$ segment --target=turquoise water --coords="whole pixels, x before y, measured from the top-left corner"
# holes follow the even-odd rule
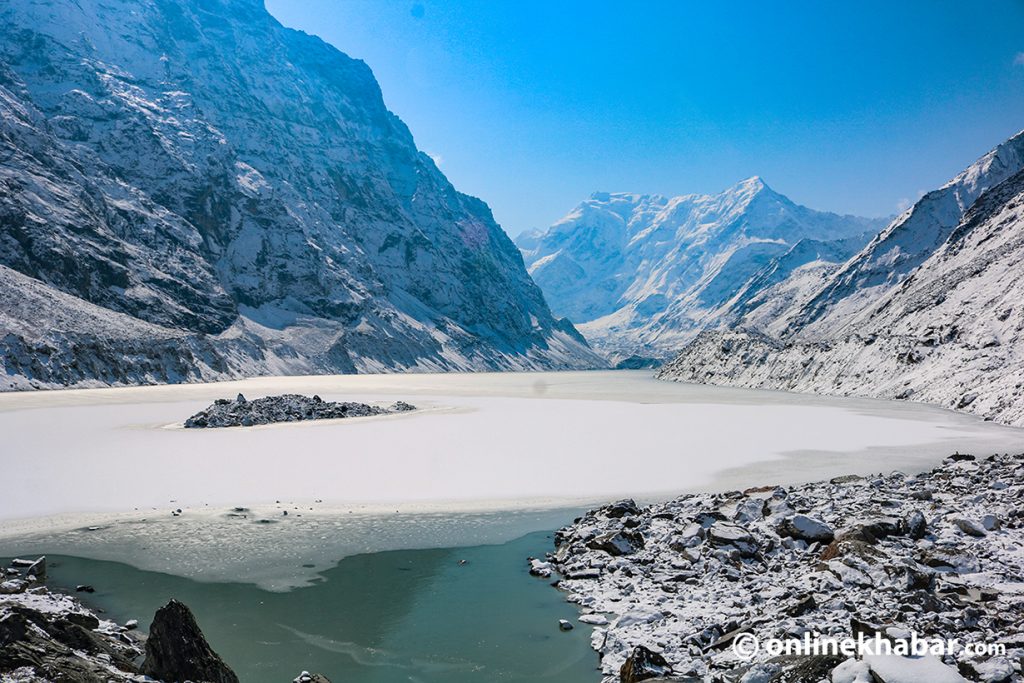
[[[76,583],[95,586],[95,594],[79,594],[86,604],[99,608],[119,623],[135,617],[145,629],[156,609],[172,596],[190,605],[212,646],[238,674],[243,683],[283,683],[304,670],[323,673],[334,681],[454,683],[526,682],[593,683],[599,680],[597,655],[589,648],[590,627],[576,622],[576,611],[548,581],[529,576],[525,557],[541,555],[551,547],[551,534],[540,531],[505,544],[446,549],[388,551],[347,557],[309,585],[286,592],[269,592],[251,584],[199,582],[166,574],[142,571],[121,563],[51,555],[49,586],[74,590]],[[577,625],[573,631],[561,632],[557,624],[562,617]]]

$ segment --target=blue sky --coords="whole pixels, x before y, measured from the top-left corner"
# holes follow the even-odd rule
[[[409,125],[420,148],[431,154],[458,189],[485,199],[509,234],[550,224],[596,190],[671,194],[719,191],[746,177],[759,174],[771,187],[812,208],[872,216],[888,215],[949,179],[982,153],[1024,127],[1024,1],[965,2],[751,3],[447,0],[266,0],[267,7],[283,24],[315,34],[372,66],[389,107]]]

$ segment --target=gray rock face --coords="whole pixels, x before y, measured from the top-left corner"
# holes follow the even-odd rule
[[[353,402],[325,402],[318,396],[309,397],[295,394],[264,397],[250,401],[240,394],[234,400],[220,399],[206,409],[188,418],[183,425],[187,428],[210,428],[248,426],[284,422],[361,417],[408,412],[415,409],[413,405],[400,401],[386,408]]]
[[[16,386],[167,381],[273,372],[347,372],[398,369],[501,369],[590,367],[601,363],[569,323],[554,319],[516,250],[481,201],[457,192],[427,156],[418,151],[406,126],[386,108],[369,67],[309,35],[281,27],[256,0],[174,0],[163,2],[45,0],[0,5],[0,288],[12,290],[0,306],[0,365]],[[24,289],[37,303],[30,311],[16,302]]]
[[[172,682],[193,681],[197,683],[238,683],[238,677],[209,646],[189,608],[173,599],[156,612],[146,643],[146,656],[141,669],[142,673],[158,680]]]

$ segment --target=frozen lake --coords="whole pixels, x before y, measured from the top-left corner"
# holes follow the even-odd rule
[[[957,449],[980,454],[1017,449],[1024,445],[1024,432],[925,405],[799,395],[660,382],[644,372],[583,372],[534,374],[396,375],[269,378],[216,384],[1,394],[0,413],[5,491],[0,503],[0,520],[70,513],[264,504],[279,501],[333,505],[516,507],[590,501],[625,495],[656,497],[707,486],[730,487],[811,479],[833,474],[927,467]],[[240,391],[250,398],[286,392],[316,393],[328,400],[389,401],[404,397],[424,409],[407,415],[211,430],[183,430],[180,422],[218,397],[233,397]]]
[[[1024,450],[1024,432],[930,406],[658,382],[645,371],[603,372],[282,377],[213,384],[0,394],[0,426],[4,495],[0,497],[1,545],[110,559],[132,558],[135,566],[219,579],[248,579],[276,588],[303,584],[303,577],[260,573],[279,558],[315,555],[326,562],[357,552],[502,542],[535,530],[556,528],[585,504],[625,496],[652,500],[704,488],[731,488],[812,480],[841,474],[929,468],[955,450],[980,454]],[[406,415],[214,430],[184,430],[180,422],[214,400],[241,392],[251,398],[288,392],[318,394],[326,400],[381,401],[408,400],[422,409]]]

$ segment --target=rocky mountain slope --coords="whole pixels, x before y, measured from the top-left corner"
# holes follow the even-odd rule
[[[600,363],[569,323],[555,318],[526,272],[519,254],[481,201],[457,192],[385,105],[369,67],[307,34],[283,28],[257,0],[26,0],[0,3],[0,256],[2,286],[14,297],[3,297],[2,367],[15,386],[174,380],[272,372],[377,371],[395,369],[501,369],[585,367]],[[36,303],[30,311],[17,301],[21,292]]]
[[[748,299],[811,263],[820,270],[839,264],[865,244],[882,225],[877,221],[814,211],[795,204],[755,176],[717,195],[687,195],[669,199],[661,196],[606,193],[597,193],[545,232],[526,234],[518,240],[531,274],[544,291],[554,311],[573,320],[588,339],[603,350],[620,354],[667,355],[702,329],[721,325],[742,311]]]
[[[919,400],[968,411],[1009,424],[1024,425],[1024,350],[1019,341],[1024,330],[1024,233],[1024,132],[990,152],[940,190],[928,194],[833,275],[805,304],[783,313],[788,323],[779,333],[766,328],[703,333],[659,373],[660,378],[802,391]]]

